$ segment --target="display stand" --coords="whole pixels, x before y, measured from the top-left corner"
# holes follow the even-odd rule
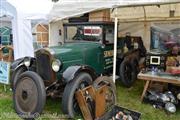
[[[138,79],[141,80],[142,80],[146,81],[143,92],[142,93],[141,97],[141,101],[143,101],[143,99],[147,90],[148,90],[150,83],[150,82],[154,82],[169,83],[176,84],[180,85],[180,77],[178,76],[171,75],[165,74],[161,75],[163,74],[157,74],[159,73],[155,74],[152,74],[152,72],[148,72],[144,73],[140,72],[138,75]]]

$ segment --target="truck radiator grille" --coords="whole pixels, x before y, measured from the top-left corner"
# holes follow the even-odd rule
[[[38,54],[37,56],[36,54],[37,62],[37,71],[44,81],[45,80],[51,80],[51,70],[52,72],[51,67],[50,59],[49,55],[45,54]]]

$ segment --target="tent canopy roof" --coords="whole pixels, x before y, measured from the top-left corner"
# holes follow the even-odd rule
[[[109,1],[99,0],[90,0],[92,1],[86,0],[60,0],[60,1],[54,4],[53,7],[48,15],[49,20],[51,21],[55,21],[79,15],[83,15],[82,14],[97,10],[111,8],[117,8],[134,6],[151,5],[155,5],[164,4],[175,3],[180,2],[179,0],[148,0],[150,1],[138,0],[129,1],[123,0],[113,0]]]
[[[16,8],[5,0],[0,0],[0,18],[2,19],[16,17],[17,12]]]
[[[50,0],[8,0],[17,10],[18,11],[22,12],[27,16],[24,18],[34,20],[48,20],[53,22],[54,21],[60,20],[66,18],[72,17],[80,15],[97,10],[111,8],[119,8],[133,6],[133,7],[143,5],[157,5],[162,4],[175,3],[180,2],[179,0],[150,0],[146,1],[142,0],[128,0],[130,1],[124,0],[110,0],[112,1],[98,0],[60,0],[56,3],[54,3]],[[4,1],[5,0],[0,0],[0,1]],[[2,10],[1,14],[3,12]]]
[[[111,15],[113,15],[110,17],[118,17],[119,21],[122,22],[126,22],[149,21],[154,21],[171,20],[179,20],[180,16],[180,3],[173,4],[173,3],[171,4],[154,5],[148,6],[144,6],[128,7],[124,7],[114,10]]]
[[[35,14],[36,15],[41,14],[39,15],[44,14],[50,13],[49,12],[52,7],[53,3],[53,2],[50,1],[52,0],[7,0],[8,2],[14,6],[15,6],[15,8],[19,11],[20,11],[25,14],[29,14],[31,15]]]

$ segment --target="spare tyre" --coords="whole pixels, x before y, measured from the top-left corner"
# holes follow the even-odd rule
[[[125,59],[124,59],[121,64],[119,70],[120,68],[119,73],[120,79],[124,86],[129,87],[127,88],[131,87],[135,80],[136,80],[137,76],[137,72],[135,66],[133,66],[129,60]]]
[[[139,64],[138,60],[135,58],[131,60],[131,64],[133,68],[133,69],[136,73],[136,78],[137,80],[137,75],[140,71]]]
[[[106,94],[105,101],[106,102],[105,107],[106,111],[110,110],[116,103],[116,88],[115,84],[111,78],[106,76],[101,76],[97,78],[93,83],[93,87],[97,89],[98,89],[104,85],[107,85],[107,90],[105,96]]]

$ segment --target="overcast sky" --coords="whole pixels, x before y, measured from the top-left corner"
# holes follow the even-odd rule
[[[52,0],[6,0],[12,4],[18,9],[24,12],[24,13],[28,13],[32,14],[37,13],[45,14],[49,12],[52,7],[53,2],[50,1]]]

